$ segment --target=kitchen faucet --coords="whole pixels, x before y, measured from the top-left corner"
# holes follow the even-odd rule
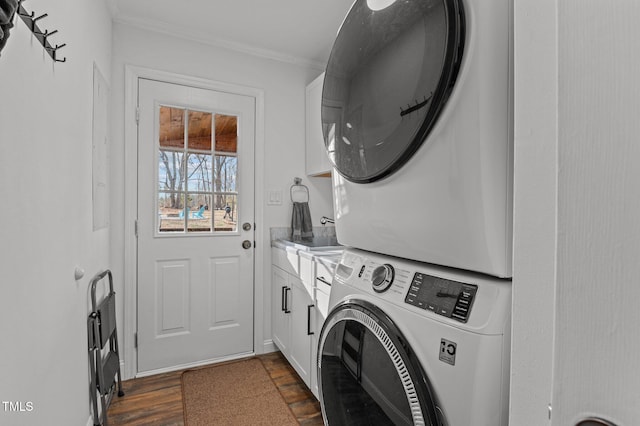
[[[327,222],[334,224],[336,224],[335,223],[334,219],[323,216],[320,220],[320,222],[323,226],[326,225]]]

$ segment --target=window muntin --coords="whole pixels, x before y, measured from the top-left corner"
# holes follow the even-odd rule
[[[158,208],[157,233],[161,235],[204,234],[231,232],[237,232],[238,203],[237,180],[238,170],[237,141],[237,116],[161,105],[159,113],[159,135],[157,147],[158,158],[157,177],[157,196]]]

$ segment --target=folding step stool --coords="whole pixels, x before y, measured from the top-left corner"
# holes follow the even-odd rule
[[[108,425],[107,414],[107,409],[111,401],[115,387],[115,378],[117,373],[118,397],[125,396],[122,387],[116,325],[115,298],[112,274],[110,270],[106,270],[94,277],[91,281],[91,291],[92,311],[88,317],[88,339],[90,374],[90,396],[92,404],[94,421],[95,426]],[[109,292],[98,306],[96,302],[96,285],[108,275],[109,285]],[[101,406],[101,412],[98,413],[97,394],[100,394]],[[107,352],[103,349],[108,341],[109,345]]]

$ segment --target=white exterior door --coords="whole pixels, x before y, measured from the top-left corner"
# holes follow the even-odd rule
[[[139,79],[138,170],[138,308],[138,373],[165,370],[253,353],[254,273],[254,173],[255,97]]]

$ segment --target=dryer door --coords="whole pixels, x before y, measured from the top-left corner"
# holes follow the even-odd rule
[[[465,29],[462,0],[356,0],[342,25],[332,50],[325,74],[322,99],[322,122],[325,144],[329,157],[339,172],[347,179],[354,182],[372,182],[393,173],[408,160],[428,136],[445,104],[454,85],[462,57]]]
[[[318,383],[323,417],[326,425],[379,425],[384,424],[407,425],[446,425],[437,406],[427,377],[414,353],[392,320],[376,306],[364,301],[349,301],[336,306],[329,315],[323,327],[319,343],[318,364]]]

